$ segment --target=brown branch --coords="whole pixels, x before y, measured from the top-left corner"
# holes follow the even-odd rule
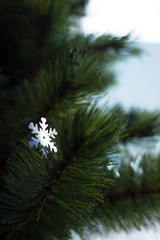
[[[30,215],[29,220],[33,221],[37,219],[39,215],[40,210],[41,211],[44,204],[45,200],[52,201],[53,201],[54,197],[55,196],[53,195],[58,193],[58,189],[57,185],[61,184],[60,183],[61,176],[62,176],[64,171],[67,169],[72,169],[72,163],[75,163],[77,159],[76,155],[75,155],[78,148],[81,146],[82,142],[80,139],[75,145],[74,144],[68,153],[67,156],[63,156],[62,159],[59,159],[60,163],[61,163],[59,167],[53,175],[55,176],[53,181],[52,179],[51,182],[46,193],[41,200],[38,205],[33,207]],[[84,131],[84,134],[87,138],[87,136]]]
[[[119,200],[123,200],[128,199],[137,200],[138,198],[145,197],[149,197],[147,196],[153,194],[155,195],[160,194],[160,183],[155,183],[157,184],[149,185],[147,188],[143,189],[132,190],[128,189],[128,190],[121,189],[114,192],[106,192],[104,196],[104,204],[108,201],[115,203],[119,201]]]
[[[98,52],[102,52],[112,49],[116,51],[118,51],[122,49],[123,49],[127,48],[125,46],[126,42],[116,40],[112,39],[114,40],[109,40],[107,41],[106,39],[106,42],[96,43],[92,45],[86,47],[85,49],[81,50],[84,54],[89,51]]]

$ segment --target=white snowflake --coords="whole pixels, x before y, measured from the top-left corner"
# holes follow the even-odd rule
[[[140,176],[143,172],[143,170],[140,166],[140,163],[142,156],[138,154],[136,157],[136,160],[135,161],[131,161],[130,164],[130,165],[134,171],[135,172],[139,174]]]
[[[113,168],[114,176],[117,178],[121,177],[120,176],[120,174],[117,168],[116,169],[114,165],[110,165],[108,166],[107,167],[107,168],[110,172]]]
[[[34,123],[33,125],[32,121],[29,125],[29,129],[31,129],[33,134],[35,134],[35,137],[31,137],[32,141],[29,141],[28,143],[31,148],[36,147],[34,148],[38,148],[39,143],[41,146],[41,151],[43,156],[46,157],[48,152],[47,148],[50,148],[51,152],[53,149],[56,154],[57,150],[56,146],[54,146],[55,142],[54,144],[53,139],[55,139],[55,135],[57,135],[57,133],[55,129],[51,130],[53,129],[50,128],[49,132],[47,128],[48,126],[48,124],[46,124],[46,118],[42,117],[40,122],[39,123],[41,127],[39,130],[37,123],[34,127]]]

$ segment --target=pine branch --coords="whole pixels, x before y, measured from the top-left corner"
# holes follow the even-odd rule
[[[159,185],[160,181],[159,176],[160,167],[157,161],[153,167],[153,162],[142,165],[143,174],[135,173],[131,167],[130,162],[120,165],[120,178],[116,179],[113,171],[106,168],[117,156],[117,143],[121,137],[121,133],[129,133],[128,139],[135,137],[152,136],[159,131],[159,120],[158,113],[152,114],[148,113],[136,114],[136,121],[128,120],[128,115],[110,110],[102,111],[90,105],[94,99],[115,81],[110,69],[111,64],[123,56],[140,53],[131,43],[128,36],[119,38],[108,35],[95,38],[91,36],[75,36],[69,29],[73,17],[82,15],[87,1],[83,0],[74,1],[70,0],[30,0],[24,1],[0,0],[0,10],[1,14],[0,25],[0,48],[1,52],[0,63],[3,69],[3,73],[0,77],[3,93],[0,93],[0,98],[3,102],[0,108],[4,111],[1,120],[1,161],[5,163],[8,155],[11,155],[2,174],[0,201],[1,206],[0,210],[2,230],[2,236],[11,240],[26,240],[31,239],[46,240],[69,239],[72,230],[80,232],[87,226],[95,231],[99,223],[107,229],[126,229],[146,225],[159,218]],[[58,151],[57,155],[52,152],[44,159],[36,149],[31,149],[26,140],[19,143],[19,139],[23,139],[28,134],[27,127],[30,121],[37,122],[41,116],[47,116],[50,124],[56,128],[58,132],[56,142]],[[121,118],[127,119],[127,126],[125,131]],[[74,51],[78,46],[80,50],[78,54]],[[108,186],[112,185],[115,180],[115,184],[109,191]],[[105,191],[105,204],[102,203]],[[92,210],[96,207],[95,211],[92,216]],[[12,147],[15,143],[19,147]],[[103,75],[105,65],[106,70]]]
[[[103,234],[105,232],[124,230],[127,232],[135,228],[139,230],[143,227],[153,227],[159,219],[160,207],[160,202],[159,198],[160,194],[160,179],[159,175],[160,165],[160,155],[154,157],[151,155],[144,155],[136,168],[137,169],[133,169],[132,164],[137,159],[130,156],[130,160],[126,155],[124,160],[119,167],[120,178],[114,177],[114,172],[112,169],[110,172],[115,180],[115,184],[105,193],[104,198],[104,203],[97,206],[93,212],[91,220],[88,224],[88,228],[89,233],[96,233],[102,230]],[[80,231],[80,234],[85,233]],[[141,168],[141,171],[138,170]]]
[[[77,104],[80,104],[80,100],[86,96],[85,94],[91,95],[89,90],[93,85],[93,91],[96,92],[99,87],[100,83],[100,79],[99,72],[92,67],[93,62],[92,60],[88,61],[88,66],[83,64],[79,72],[78,77],[74,77],[75,81],[71,79],[73,79],[72,73],[73,75],[72,67],[67,63],[67,59],[61,58],[57,62],[52,71],[51,63],[46,68],[41,70],[37,76],[31,81],[25,80],[23,84],[12,90],[12,94],[7,91],[5,95],[8,98],[5,100],[11,102],[12,104],[6,108],[3,107],[4,111],[3,115],[1,119],[1,124],[3,124],[3,128],[1,132],[1,148],[5,150],[1,152],[1,161],[5,162],[11,147],[18,142],[19,139],[25,137],[26,127],[31,121],[37,121],[42,116],[47,116],[51,111],[54,116],[58,117],[63,110],[69,109]],[[80,76],[84,74],[84,67],[90,68],[87,78],[91,81],[88,82],[86,78],[82,81]],[[88,87],[92,80],[92,86]],[[10,134],[6,136],[6,132],[10,132]],[[12,118],[12,122],[10,121]]]
[[[82,223],[87,220],[91,213],[93,208],[98,202],[102,200],[103,195],[102,190],[110,181],[104,172],[104,168],[110,160],[115,152],[115,146],[120,130],[116,128],[119,120],[114,118],[114,114],[109,111],[103,114],[97,109],[92,108],[86,109],[82,108],[76,112],[73,111],[68,117],[63,119],[63,121],[55,124],[58,132],[57,141],[57,147],[59,150],[58,156],[52,153],[46,159],[42,159],[40,155],[36,150],[32,150],[24,141],[18,151],[10,159],[8,163],[8,173],[4,177],[3,191],[1,193],[1,219],[6,231],[10,230],[12,232],[9,239],[19,239],[26,238],[26,232],[30,230],[30,234],[37,234],[37,231],[46,232],[45,228],[39,229],[39,225],[44,221],[47,222],[52,220],[52,228],[46,234],[60,238],[69,234],[69,230],[79,228]],[[60,227],[62,231],[57,231]],[[79,117],[83,115],[83,119]],[[10,214],[6,214],[9,210]]]
[[[120,56],[138,55],[143,52],[129,39],[131,39],[131,35],[129,34],[125,36],[121,37],[117,37],[107,34],[109,35],[105,35],[99,36],[97,38],[92,34],[91,34],[86,36],[80,35],[76,36],[75,40],[78,39],[79,39],[79,43],[80,49],[83,53],[84,54],[90,52],[99,56],[100,60],[101,59],[103,58],[101,57],[106,55],[107,59],[117,60],[119,55]]]
[[[117,110],[126,123],[126,129],[125,131],[126,135],[127,136],[122,139],[123,144],[135,138],[151,137],[152,136],[159,135],[160,133],[160,116],[159,111],[152,111],[154,112],[144,111],[139,109],[135,109],[133,108],[126,112],[120,107],[119,110],[117,107]]]

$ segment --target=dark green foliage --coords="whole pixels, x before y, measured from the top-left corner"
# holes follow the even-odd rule
[[[67,57],[61,55],[55,62],[53,68],[51,62],[44,68],[42,68],[36,76],[32,80],[25,79],[22,84],[16,87],[11,91],[9,96],[12,100],[11,104],[4,112],[3,117],[0,123],[4,125],[1,134],[1,144],[3,151],[1,152],[2,160],[11,149],[13,144],[16,144],[24,135],[27,129],[29,122],[38,120],[42,116],[51,116],[55,118],[61,118],[68,109],[73,108],[79,105],[86,105],[89,101],[94,100],[95,95],[103,91],[110,83],[110,75],[104,78],[101,72],[101,68],[98,63],[93,57],[86,57],[85,61],[79,56],[79,60],[81,64],[79,68],[73,73],[74,64],[67,63]],[[6,136],[6,132],[10,132],[10,134]],[[10,123],[10,119],[12,119],[12,123]],[[6,144],[7,141],[8,147]],[[8,151],[5,149],[8,148]]]
[[[84,14],[85,7],[88,2],[88,0],[75,0],[77,1],[73,0],[66,0],[66,2],[70,4],[70,11],[72,15],[81,16]]]
[[[4,71],[9,75],[10,79],[10,87],[21,82],[25,78],[36,73],[40,66],[46,63],[49,53],[50,42],[49,40],[52,36],[52,35],[57,33],[59,27],[63,28],[66,20],[67,12],[67,7],[64,3],[66,1],[53,1],[49,0],[43,1],[34,0],[32,1],[28,0],[24,1],[5,0],[2,5],[1,9],[0,30],[0,53],[1,51],[0,60],[0,64]],[[32,58],[32,61],[29,60]]]
[[[142,111],[138,111],[134,113],[134,110],[133,112],[129,112],[126,117],[129,118],[131,117],[132,119],[128,120],[131,122],[128,122],[127,129],[126,129],[129,135],[129,137],[141,137],[146,136],[146,137],[155,135],[159,135],[160,131],[160,114],[158,111],[152,112]]]
[[[0,103],[2,103],[4,104],[0,104],[0,110],[1,114],[3,112],[5,108],[5,104],[7,104],[8,97],[7,95],[6,86],[8,83],[8,77],[4,75],[3,74],[2,69],[0,69]]]
[[[88,226],[88,230],[95,233],[100,232],[103,228],[103,231],[108,232],[112,229],[117,232],[123,230],[128,232],[133,229],[139,230],[143,227],[147,228],[155,225],[160,219],[160,200],[159,196],[160,186],[160,177],[159,173],[160,167],[160,156],[147,155],[143,155],[138,167],[141,168],[143,172],[136,171],[132,168],[131,163],[136,161],[136,158],[125,154],[121,161],[119,169],[120,177],[116,179],[112,171],[112,179],[115,178],[115,183],[111,188],[107,190],[104,196],[104,203],[95,208],[94,212],[92,216],[92,220]]]
[[[127,112],[123,111],[123,110],[120,106],[117,110],[126,123],[126,131],[125,129],[126,134],[127,134],[125,138],[122,139],[123,142],[130,140],[134,139],[132,138],[144,137],[148,137],[156,135],[159,135],[160,131],[160,112],[158,111],[156,111],[150,112],[132,108]]]
[[[74,36],[70,32],[68,27],[70,20],[68,20],[71,14],[69,10],[73,3],[80,4],[73,1],[54,1],[48,0],[39,2],[39,0],[29,1],[30,0],[16,2],[12,0],[6,0],[2,3],[0,25],[0,46],[1,50],[0,63],[2,67],[2,71],[5,81],[1,86],[1,92],[3,92],[3,97],[0,108],[3,112],[0,122],[3,127],[0,134],[1,158],[2,167],[13,149],[13,145],[18,143],[19,140],[26,136],[28,123],[32,121],[37,121],[42,116],[53,116],[59,117],[63,115],[63,112],[72,107],[86,103],[91,100],[115,82],[113,74],[108,66],[104,75],[101,70],[105,68],[100,54],[93,55],[93,52],[89,50],[84,54],[84,50],[90,46],[88,39],[83,37],[84,44],[81,44],[82,38]],[[119,41],[122,49],[129,49],[127,46],[128,39],[124,38],[122,45],[122,39],[116,39],[117,45]],[[79,53],[70,53],[79,45]],[[115,57],[109,57],[107,61],[108,64],[112,62]],[[8,26],[6,29],[6,24],[9,20]],[[104,41],[108,41],[107,36]]]
[[[74,113],[74,111],[59,122],[55,124],[58,134],[56,143],[58,150],[58,154],[50,153],[46,158],[42,158],[36,150],[30,148],[26,142],[22,142],[20,148],[11,157],[8,161],[7,168],[9,169],[4,177],[4,181],[3,192],[0,197],[1,207],[1,215],[2,223],[6,225],[6,230],[13,231],[12,238],[16,234],[16,239],[23,239],[21,231],[28,231],[28,225],[31,232],[35,232],[34,221],[50,221],[50,217],[53,222],[51,230],[58,239],[68,234],[68,229],[75,229],[83,223],[89,217],[94,206],[100,201],[102,201],[103,195],[102,189],[110,181],[103,168],[111,161],[111,156],[116,152],[115,145],[120,131],[117,127],[118,119],[115,119],[112,112],[107,112],[101,113],[100,110],[93,108],[80,109]],[[19,236],[16,232],[15,229],[19,229]],[[33,222],[33,227],[31,227],[31,222]],[[46,230],[43,227],[42,232]]]
[[[108,71],[109,66],[110,67],[109,63],[113,64],[114,61],[121,59],[127,56],[140,54],[141,50],[136,46],[136,44],[130,41],[130,36],[129,34],[125,36],[121,37],[117,37],[110,35],[102,35],[96,38],[93,34],[90,34],[84,37],[82,34],[78,34],[73,40],[73,44],[75,45],[77,41],[76,40],[80,41],[79,42],[79,47],[81,52],[82,51],[84,55],[90,53],[93,57],[93,55],[97,57],[103,65],[104,67],[104,64]]]
[[[93,231],[97,229],[100,222],[106,230],[113,229],[123,229],[127,230],[137,226],[137,218],[142,226],[158,219],[159,207],[158,193],[159,189],[159,156],[152,167],[153,160],[149,162],[146,158],[150,160],[151,156],[145,157],[141,164],[143,174],[135,173],[130,165],[130,156],[126,157],[119,167],[120,178],[116,179],[114,170],[109,170],[109,165],[119,163],[119,144],[123,135],[125,140],[135,137],[153,136],[159,132],[159,113],[150,113],[141,111],[125,113],[117,107],[113,109],[108,108],[102,109],[97,107],[96,103],[100,97],[115,81],[112,65],[115,61],[130,55],[139,53],[139,51],[129,39],[129,35],[122,37],[107,35],[96,38],[91,35],[87,36],[71,31],[70,28],[85,11],[87,0],[17,0],[0,0],[0,85],[1,89],[0,94],[1,129],[0,134],[1,187],[0,200],[0,209],[1,239],[20,240],[55,240],[60,239],[65,240],[70,239],[72,230],[82,235],[87,227]],[[30,148],[28,142],[32,136],[27,127],[30,122],[38,123],[41,117],[46,117],[50,127],[56,129],[58,133],[56,139],[57,155],[50,151],[46,158],[42,157],[38,149]],[[143,201],[145,196],[149,197],[147,201]],[[125,194],[116,194],[120,191]],[[153,198],[154,205],[150,204]],[[127,208],[124,216],[124,208]]]

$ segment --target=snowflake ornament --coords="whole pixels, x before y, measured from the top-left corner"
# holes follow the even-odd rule
[[[53,129],[50,128],[49,132],[47,128],[48,126],[48,124],[46,124],[46,118],[42,117],[41,120],[41,122],[39,122],[40,126],[40,129],[39,129],[37,124],[35,124],[35,125],[31,122],[28,127],[32,130],[32,133],[36,136],[31,138],[33,140],[28,142],[28,143],[31,148],[36,147],[34,148],[38,148],[39,143],[41,147],[40,151],[42,152],[42,156],[46,157],[48,152],[47,148],[48,149],[49,147],[51,151],[57,152],[57,149],[55,145],[54,147],[55,142],[54,144],[53,139],[55,139],[55,135],[57,135],[57,133],[55,129],[51,130]]]

